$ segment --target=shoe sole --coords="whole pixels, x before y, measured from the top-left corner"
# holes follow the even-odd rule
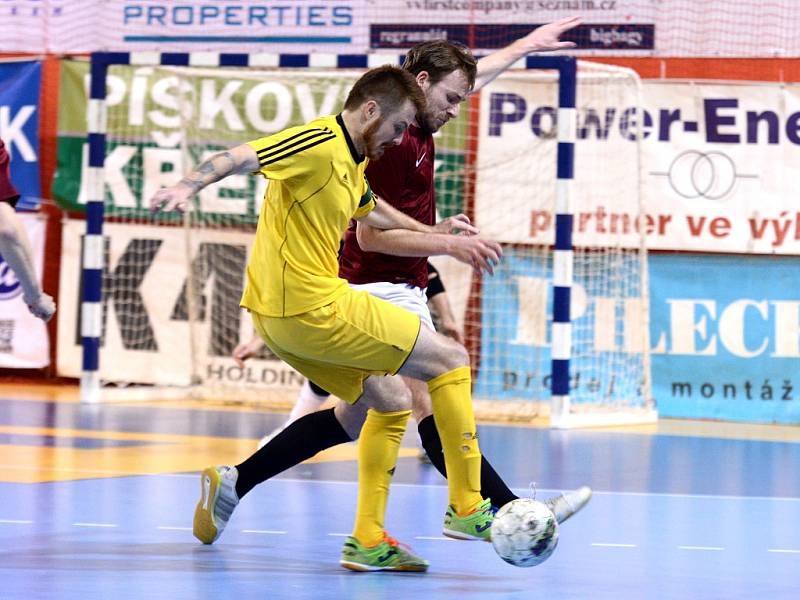
[[[592,489],[587,486],[583,486],[575,491],[580,496],[576,504],[571,511],[560,519],[556,519],[559,525],[566,521],[579,512],[586,506],[591,499],[593,494]]]
[[[381,567],[341,560],[340,565],[346,569],[358,572],[374,572],[378,571],[397,572],[427,572],[428,567],[411,566],[411,565],[392,567]]]
[[[482,541],[489,542],[491,541],[490,537],[483,537],[473,536],[469,534],[463,532],[446,529],[443,529],[442,533],[446,536],[453,539],[464,541]]]
[[[216,469],[211,467],[204,470],[201,474],[201,494],[195,510],[193,521],[193,535],[204,544],[212,544],[219,537],[219,532],[214,522],[213,515],[213,507],[215,506],[220,490],[220,476]]]

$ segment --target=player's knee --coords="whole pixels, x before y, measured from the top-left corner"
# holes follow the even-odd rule
[[[470,360],[469,355],[465,347],[458,343],[447,340],[448,343],[443,345],[440,353],[441,367],[441,372],[439,374],[470,365]]]
[[[411,410],[412,406],[412,394],[408,387],[404,385],[397,385],[392,388],[391,394],[386,394],[382,395],[380,403],[376,403],[375,408],[382,412],[393,412],[398,411]]]
[[[411,392],[400,377],[372,377],[367,380],[362,398],[366,406],[374,409],[380,412],[390,412],[410,410],[412,403],[412,397]]]

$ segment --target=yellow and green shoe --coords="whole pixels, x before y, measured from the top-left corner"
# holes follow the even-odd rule
[[[452,505],[448,506],[444,519],[443,534],[449,537],[462,540],[472,540],[491,541],[491,527],[495,512],[489,499],[485,499],[474,507],[467,515],[459,516]]]
[[[360,544],[357,539],[351,536],[347,538],[342,551],[340,563],[345,568],[356,571],[393,571],[426,572],[429,566],[427,561],[413,554],[408,547],[384,533],[384,538],[382,542],[373,547],[366,547]]]

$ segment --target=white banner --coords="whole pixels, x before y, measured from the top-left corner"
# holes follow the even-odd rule
[[[572,34],[581,52],[695,57],[704,56],[794,57],[800,54],[800,15],[795,0],[773,0],[765,7],[753,0],[716,0],[710,9],[695,0],[514,0],[318,0],[313,3],[299,0],[83,0],[8,0],[0,2],[0,38],[3,51],[74,53],[104,50],[231,51],[303,53],[312,52],[364,53],[372,49],[406,48],[422,40],[444,38],[467,43],[479,50],[499,48],[526,33],[532,26],[579,14],[585,23]]]
[[[312,47],[319,52],[352,52],[354,48],[366,48],[366,19],[365,0],[323,0],[311,3],[304,0],[185,0],[178,2],[167,0],[60,0],[12,1],[0,3],[0,35],[5,51],[72,53],[109,50],[113,51],[154,50],[177,52],[197,51],[293,53],[308,53]]]
[[[252,242],[252,234],[239,231],[204,230],[192,232],[191,263],[199,278],[196,303],[202,314],[202,320],[191,329],[186,317],[187,249],[184,231],[180,228],[111,223],[104,226],[108,255],[106,279],[104,334],[100,355],[101,375],[104,381],[169,385],[188,385],[193,379],[193,360],[196,367],[195,375],[209,386],[216,384],[271,388],[299,388],[304,378],[276,358],[251,359],[243,370],[237,367],[230,355],[236,344],[251,338],[252,327],[249,315],[239,308],[247,253]],[[81,242],[86,222],[69,220],[64,224],[63,233],[58,320],[58,374],[74,378],[80,375],[82,351],[79,332],[80,299],[79,294]]]
[[[636,94],[623,93],[598,79],[596,84],[579,84],[575,155],[575,181],[572,188],[575,244],[581,246],[637,245],[637,227],[645,227],[650,249],[668,250],[800,255],[800,213],[796,201],[796,183],[800,177],[800,85],[663,83],[649,80],[643,83],[644,120],[642,150],[643,202],[646,215],[637,220],[635,142],[631,140],[639,126],[635,110]],[[530,76],[510,75],[500,78],[482,91],[476,196],[476,220],[485,236],[508,242],[553,243],[553,211],[555,191],[557,107],[555,83],[532,82]],[[510,204],[525,207],[523,212],[501,209]]]
[[[49,365],[49,339],[46,326],[42,321],[31,314],[22,298],[23,291],[16,276],[4,260],[0,260],[0,368],[41,368]],[[46,229],[46,217],[34,214],[20,213],[20,217],[24,225],[32,247],[35,268],[40,281],[42,272]]]

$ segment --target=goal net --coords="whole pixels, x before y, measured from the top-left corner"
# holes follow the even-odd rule
[[[525,70],[505,73],[481,92],[479,123],[481,134],[476,160],[475,219],[483,235],[505,242],[505,254],[495,277],[482,278],[478,308],[480,318],[469,325],[481,341],[475,395],[485,406],[498,408],[500,415],[551,415],[551,424],[559,427],[652,421],[656,415],[650,392],[648,325],[648,299],[645,237],[648,225],[641,204],[640,157],[640,80],[629,70],[582,61],[578,63],[574,122],[558,123],[571,118],[569,111],[559,111],[559,82],[556,71]],[[559,310],[554,299],[555,286],[569,286],[568,345],[568,391],[558,394],[553,390],[554,316]],[[571,266],[559,274],[555,258],[556,214],[570,213],[572,239]],[[562,138],[574,139],[573,178],[560,199],[555,167]]]
[[[337,69],[334,56],[330,66],[201,67],[152,65],[115,65],[108,68],[106,106],[103,310],[99,361],[100,399],[159,398],[181,395],[283,407],[292,403],[304,378],[263,349],[242,368],[230,357],[235,347],[253,336],[249,316],[237,306],[244,286],[244,271],[266,185],[261,177],[233,176],[202,191],[192,210],[184,214],[149,213],[147,204],[154,192],[217,151],[338,111],[361,69]],[[473,217],[485,236],[503,242],[505,255],[494,277],[478,277],[453,261],[436,259],[472,356],[478,417],[513,419],[548,415],[550,405],[553,265],[559,84],[557,73],[529,69],[509,71],[464,104],[460,115],[436,136],[436,190],[441,217],[464,211]],[[628,71],[586,63],[579,67],[574,179],[570,186],[570,206],[574,214],[574,262],[571,297],[570,412],[606,414],[649,412],[646,271],[643,240],[645,229],[639,202],[638,79]],[[83,222],[70,221],[64,235],[80,240]],[[392,56],[370,57],[370,66],[397,60]]]

